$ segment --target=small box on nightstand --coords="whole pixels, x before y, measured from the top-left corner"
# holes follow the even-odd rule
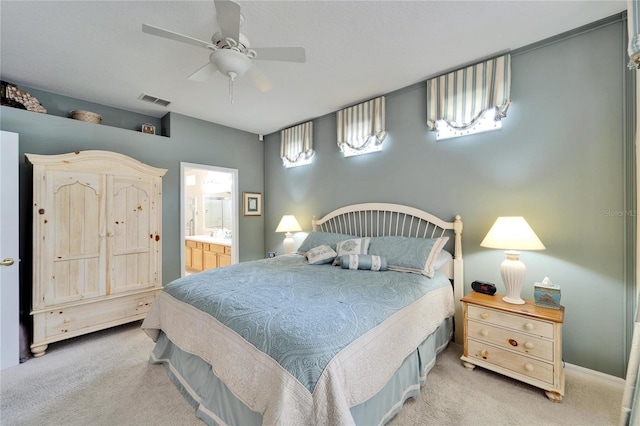
[[[534,283],[534,293],[535,305],[548,308],[556,309],[560,309],[561,305],[560,304],[561,294],[560,287],[552,283],[546,277],[541,284],[538,282]]]

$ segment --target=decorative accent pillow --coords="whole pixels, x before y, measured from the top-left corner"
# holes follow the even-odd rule
[[[346,255],[341,257],[341,265],[342,269],[360,270],[383,271],[387,271],[387,260],[383,257],[375,255],[359,255]]]
[[[329,263],[333,262],[337,254],[330,246],[326,245],[322,245],[307,251],[306,256],[309,264],[317,265]]]
[[[428,238],[415,238],[396,236],[390,236],[388,237],[378,237],[372,238],[369,249],[369,254],[387,257],[388,269],[403,272],[419,273],[432,278],[435,272],[435,264],[439,254],[450,237]]]
[[[355,237],[351,235],[337,233],[321,232],[315,231],[310,233],[309,233],[298,249],[298,254],[305,255],[307,251],[311,249],[322,245],[326,245],[330,246],[334,250],[336,250],[336,246],[338,242]]]
[[[371,239],[372,238],[356,238],[338,242],[336,246],[336,250],[338,255],[340,256],[352,254],[367,254]]]
[[[333,264],[335,265],[339,265],[340,259],[341,256],[353,254],[367,254],[371,238],[356,238],[343,241],[337,243],[336,248],[337,255],[336,259]]]

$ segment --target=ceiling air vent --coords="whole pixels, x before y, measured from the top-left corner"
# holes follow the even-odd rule
[[[143,93],[139,96],[139,98],[137,99],[144,101],[160,105],[164,107],[166,107],[172,102],[170,101],[153,96]]]

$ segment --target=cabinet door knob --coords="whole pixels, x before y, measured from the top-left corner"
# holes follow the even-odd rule
[[[14,259],[12,258],[5,258],[4,260],[0,261],[0,266],[10,266],[14,264]]]
[[[534,366],[532,364],[528,363],[526,365],[525,363],[524,369],[528,372],[533,372],[534,370]]]
[[[480,314],[480,317],[483,319],[487,319],[489,316],[489,314],[485,312],[484,312]]]
[[[530,331],[534,330],[535,327],[534,324],[530,323],[525,323],[524,326],[525,329]]]
[[[525,342],[524,347],[527,349],[532,349],[534,348],[534,344],[531,342]]]

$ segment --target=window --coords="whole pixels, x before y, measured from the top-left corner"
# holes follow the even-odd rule
[[[462,128],[457,128],[453,127],[445,120],[438,120],[436,123],[436,140],[442,140],[484,132],[488,131],[502,129],[502,123],[501,118],[495,108],[484,111],[476,121],[468,127]]]
[[[505,117],[508,108],[511,102],[510,97],[511,74],[510,55],[505,55],[451,72],[429,80],[427,84],[428,112],[427,123],[431,131],[437,132],[435,139],[439,140],[501,128],[501,118]]]
[[[354,149],[347,145],[344,146],[342,151],[345,157],[355,156],[374,152],[378,152],[382,150],[382,145],[380,144],[371,143],[362,149],[358,150]]]
[[[311,121],[285,129],[281,131],[281,158],[285,167],[290,168],[310,164],[314,155],[313,144],[313,122]]]
[[[379,97],[372,100],[341,110],[337,112],[337,143],[340,150],[347,156],[358,155],[382,150],[382,144],[386,136],[385,121],[385,97]]]

